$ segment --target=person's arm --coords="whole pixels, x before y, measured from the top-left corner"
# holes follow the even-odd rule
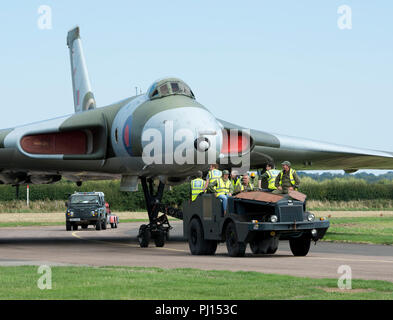
[[[209,178],[209,174],[207,174],[205,184],[203,191],[204,192],[206,192],[209,185],[210,179]]]
[[[234,188],[232,183],[231,181],[229,188],[229,193],[231,196],[234,192]]]
[[[299,188],[300,184],[300,180],[299,175],[298,177],[296,170],[293,174],[293,175],[295,182],[295,186],[293,187],[298,188]]]
[[[216,178],[215,180],[214,180],[208,184],[207,191],[211,193],[216,193],[216,191],[214,187],[216,187],[218,182]]]

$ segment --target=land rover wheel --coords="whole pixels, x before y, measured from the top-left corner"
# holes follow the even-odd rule
[[[70,222],[66,222],[66,231],[71,231],[71,227],[72,229],[71,224]]]
[[[102,224],[100,219],[99,218],[96,222],[96,226],[95,226],[98,231],[102,229]]]

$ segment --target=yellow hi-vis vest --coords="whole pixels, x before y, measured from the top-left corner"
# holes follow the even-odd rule
[[[254,187],[252,183],[250,181],[248,184],[249,189],[252,190],[254,189]],[[243,184],[240,185],[240,190],[241,192],[244,191],[245,188]]]
[[[278,188],[275,187],[275,182],[276,178],[280,172],[279,170],[272,169],[265,172],[268,174],[268,189],[274,190]]]
[[[218,195],[228,194],[230,189],[230,187],[232,183],[229,179],[226,181],[225,181],[221,178],[217,180],[217,184],[215,187],[216,193],[216,197],[220,196]]]
[[[205,181],[203,179],[199,178],[198,178],[191,181],[191,200],[194,201],[201,192],[202,194],[205,185]]]
[[[290,181],[293,187],[296,183],[296,182],[293,175],[295,171],[295,169],[294,171],[291,167],[290,170]],[[282,172],[281,170],[280,181],[280,185],[282,185],[283,170]]]
[[[208,174],[209,182],[210,183],[214,181],[215,180],[217,180],[217,183],[220,177],[221,179],[222,173],[223,172],[217,169],[212,169],[214,170],[210,170]]]
[[[230,179],[232,183],[234,188],[235,188],[241,184],[240,177],[239,177],[235,179]]]

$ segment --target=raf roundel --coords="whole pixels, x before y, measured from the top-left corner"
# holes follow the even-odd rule
[[[129,116],[131,117],[128,117],[124,125],[122,135],[123,143],[125,148],[129,155],[132,155],[131,133],[131,131],[132,116]]]

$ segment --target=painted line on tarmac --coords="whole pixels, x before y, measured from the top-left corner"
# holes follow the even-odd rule
[[[319,257],[306,257],[309,259],[329,260],[342,261],[360,262],[369,262],[386,263],[393,263],[393,260],[381,260],[363,259],[355,259],[341,258],[337,258]]]
[[[123,246],[136,248],[140,248],[140,246],[136,245],[119,242],[114,242],[102,240],[95,240],[84,238],[77,234],[77,233],[81,231],[74,231],[76,232],[72,232],[72,236],[78,239],[90,242],[97,243],[102,243],[114,246]],[[160,247],[162,248],[157,247],[153,247],[149,249],[163,250],[168,251],[183,252],[187,252],[189,251],[179,249]]]

